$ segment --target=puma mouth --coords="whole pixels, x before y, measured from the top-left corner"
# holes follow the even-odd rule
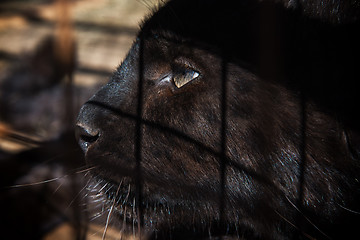
[[[95,202],[103,202],[105,208],[111,209],[111,211],[125,219],[136,221],[138,217],[138,212],[141,211],[145,215],[147,214],[142,211],[147,211],[150,209],[164,209],[161,211],[169,211],[169,209],[165,203],[163,203],[149,199],[148,196],[143,196],[139,197],[136,189],[136,185],[132,183],[131,179],[124,177],[123,179],[119,184],[107,179],[98,177],[94,177],[94,179],[88,184],[88,188],[90,199]],[[139,205],[139,200],[141,202]]]

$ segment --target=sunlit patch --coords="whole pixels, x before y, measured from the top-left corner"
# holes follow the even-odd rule
[[[160,83],[166,83],[171,82],[172,76],[173,75],[169,74],[167,75],[160,80]]]

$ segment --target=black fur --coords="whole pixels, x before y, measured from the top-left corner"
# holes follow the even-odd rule
[[[351,1],[347,4],[337,1],[338,5],[354,6],[348,14],[342,12],[335,15],[333,5],[326,5],[324,11],[319,12],[322,1],[313,1],[314,5],[301,1],[288,3],[263,1],[172,0],[152,15],[143,25],[137,39],[126,58],[107,84],[84,105],[78,117],[78,137],[89,164],[96,167],[92,173],[112,186],[107,192],[109,208],[114,200],[117,207],[115,213],[121,220],[124,213],[137,222],[148,232],[157,232],[153,237],[179,239],[205,238],[210,236],[257,239],[328,238],[344,238],[356,234],[359,223],[359,140],[357,111],[358,103],[356,83],[359,79],[359,44],[357,15],[359,2]],[[200,76],[178,89],[172,81],[164,81],[169,74],[173,74],[188,69],[198,72]]]

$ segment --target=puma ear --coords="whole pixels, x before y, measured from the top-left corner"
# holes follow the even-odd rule
[[[360,137],[359,133],[350,130],[344,129],[343,133],[346,144],[350,154],[354,159],[359,160],[360,160]]]

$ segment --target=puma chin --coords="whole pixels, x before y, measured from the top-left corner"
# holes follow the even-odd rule
[[[89,188],[99,193],[112,212],[112,217],[141,227],[151,238],[166,239],[207,239],[220,237],[224,239],[304,239],[313,238],[326,239],[353,236],[360,225],[359,204],[360,182],[358,118],[353,114],[359,103],[353,83],[360,79],[358,69],[359,37],[356,30],[359,26],[354,9],[348,14],[333,15],[317,12],[301,1],[295,6],[267,1],[236,1],[174,0],[167,3],[144,22],[136,40],[125,59],[105,85],[82,108],[77,119],[77,137],[95,180]]]

